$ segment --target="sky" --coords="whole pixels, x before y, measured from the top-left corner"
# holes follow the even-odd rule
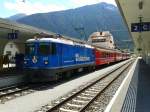
[[[95,4],[97,3],[104,2],[116,5],[114,0],[0,0],[0,16],[1,18],[5,18],[19,13],[24,13],[28,15],[36,13],[40,13],[56,11],[64,10],[69,9],[75,8],[87,5]]]

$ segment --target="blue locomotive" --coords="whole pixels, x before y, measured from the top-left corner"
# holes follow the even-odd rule
[[[43,38],[45,37],[41,38],[29,39],[25,44],[25,50],[24,67],[26,71],[26,72],[30,77],[30,78],[33,82],[40,81],[47,81],[56,80],[58,79],[66,76],[66,74],[70,73],[76,70],[89,69],[94,67],[95,65],[95,61],[94,48],[91,46],[83,43],[77,42],[74,41],[61,38]]]

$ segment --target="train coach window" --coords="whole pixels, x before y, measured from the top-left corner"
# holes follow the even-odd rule
[[[110,54],[106,53],[106,57],[109,57],[109,55]]]
[[[107,55],[104,51],[102,54],[102,58],[106,58]]]

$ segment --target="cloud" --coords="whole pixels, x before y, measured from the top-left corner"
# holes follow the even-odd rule
[[[21,2],[21,0],[14,0],[15,2],[10,1],[4,2],[4,6],[7,10],[11,11],[15,11],[17,13],[24,13],[28,15],[36,13],[40,13],[49,12],[56,11],[65,10],[71,8],[75,8],[87,5],[96,4],[96,3],[105,2],[113,4],[115,4],[114,0],[69,0],[64,2],[60,2],[59,4],[56,3],[51,1],[49,4],[45,4],[41,1],[40,3],[40,1],[32,2],[28,0],[25,1],[27,2]]]
[[[5,2],[4,4],[5,8],[6,8],[11,11],[13,10],[17,12],[18,13],[24,13],[30,15],[30,14],[39,13],[47,12],[56,11],[63,10],[66,8],[62,5],[59,5],[59,6],[56,4],[44,4],[40,2],[38,2],[32,3],[27,1],[25,2],[21,2],[20,0],[16,0],[16,2]]]
[[[99,0],[100,2],[104,2],[112,4],[116,6],[116,4],[115,0]]]
[[[74,4],[74,8],[83,6],[88,5],[94,4],[102,2],[110,3],[111,4],[116,5],[115,0],[69,0]]]
[[[75,7],[79,7],[83,6],[88,5],[99,3],[99,0],[70,0],[74,6]]]

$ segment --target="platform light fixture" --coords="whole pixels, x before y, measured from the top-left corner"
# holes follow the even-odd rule
[[[138,5],[140,10],[144,9],[143,8],[143,2],[144,1],[140,0]]]

